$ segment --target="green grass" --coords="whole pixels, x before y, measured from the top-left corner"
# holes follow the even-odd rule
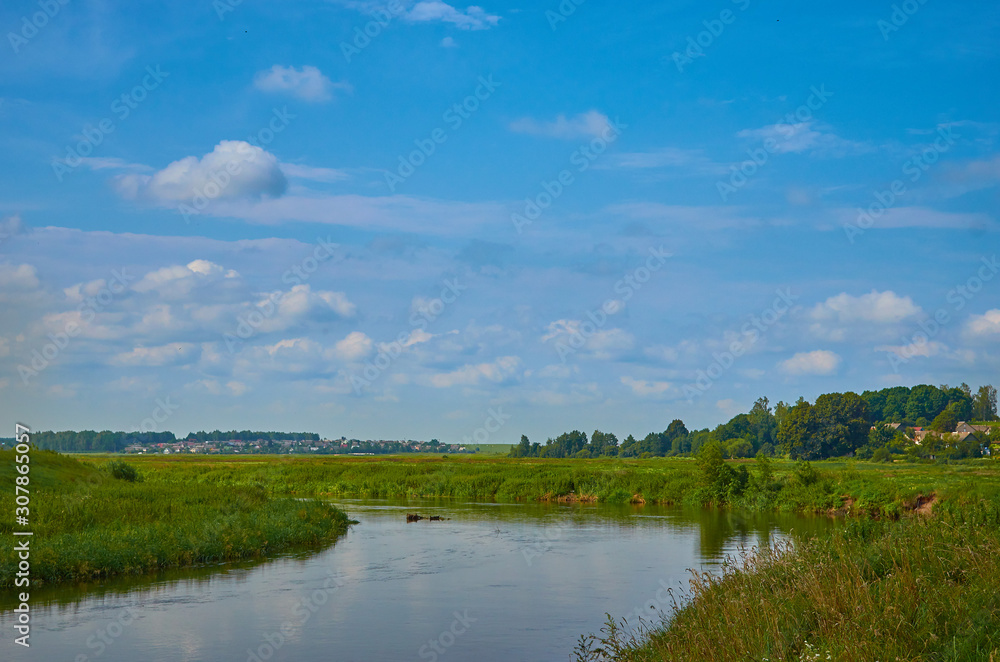
[[[614,503],[641,502],[695,506],[718,501],[703,484],[702,473],[692,458],[661,458],[637,460],[607,459],[517,459],[477,456],[443,458],[430,456],[330,457],[302,457],[264,456],[230,457],[188,456],[176,457],[150,456],[128,459],[154,481],[235,487],[262,486],[269,494],[381,498],[440,497],[502,501],[577,499]],[[742,510],[823,513],[842,509],[853,514],[894,518],[914,508],[920,496],[936,495],[940,499],[992,486],[1000,490],[1000,462],[979,461],[962,464],[889,464],[835,461],[814,463],[819,479],[807,486],[795,477],[795,463],[773,460],[774,478],[767,486],[760,485],[731,500],[728,506]],[[730,463],[747,466],[752,477],[757,470],[754,460]],[[99,463],[105,460],[88,458],[83,461]]]
[[[83,462],[51,452],[34,450],[31,454],[30,492],[31,578],[33,587],[49,583],[90,581],[117,575],[143,574],[164,569],[263,557],[299,546],[329,542],[346,530],[348,523],[345,513],[322,501],[273,497],[260,485],[225,487],[218,484],[153,480],[149,471],[139,471],[140,481],[116,479],[106,461]],[[14,514],[14,454],[0,451],[0,512]],[[12,587],[18,560],[10,545],[0,550],[0,587]],[[11,516],[0,519],[0,534],[11,540],[13,528]]]
[[[911,516],[897,522],[856,519],[830,537],[798,541],[775,548],[752,551],[727,565],[721,576],[694,575],[689,596],[678,598],[679,609],[668,623],[652,629],[610,619],[601,634],[582,639],[577,651],[577,662],[608,660],[627,662],[686,660],[697,662],[733,662],[745,660],[932,661],[1000,660],[1000,544],[1000,502],[995,495],[989,500],[942,503],[934,517]]]

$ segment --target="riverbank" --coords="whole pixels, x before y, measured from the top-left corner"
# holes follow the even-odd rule
[[[727,462],[734,471],[733,484],[715,485],[696,460],[684,458],[622,459],[517,459],[486,457],[410,457],[168,456],[157,455],[125,458],[152,482],[246,488],[256,486],[273,495],[379,498],[444,497],[503,502],[532,501],[639,503],[692,506],[715,505],[746,511],[769,511],[869,516],[894,519],[935,499],[968,498],[987,493],[1000,493],[1000,462],[981,461],[949,465],[823,461],[807,466],[784,460]],[[102,463],[106,458],[87,458],[83,462]]]
[[[33,451],[31,456],[29,524],[17,530],[31,530],[31,586],[63,582],[89,582],[117,575],[139,575],[166,569],[265,557],[305,545],[328,543],[346,531],[349,522],[346,514],[326,502],[277,497],[258,485],[223,486],[219,484],[154,480],[142,470],[135,475],[120,466],[117,479],[107,465],[108,459],[82,461],[47,451]],[[13,587],[18,559],[10,547],[0,550],[0,588]],[[14,485],[12,452],[0,452],[0,485]],[[0,494],[0,512],[14,514],[14,492],[12,488]],[[11,517],[0,519],[0,535],[11,536],[13,530]]]
[[[855,520],[829,538],[800,540],[795,543],[749,553],[718,577],[695,576],[689,594],[668,624],[635,635],[634,624],[611,622],[577,651],[577,662],[649,662],[681,659],[697,662],[733,662],[745,660],[939,660],[943,661],[1000,660],[1000,564],[1000,509],[996,501],[942,503],[933,517],[911,516],[899,522]]]

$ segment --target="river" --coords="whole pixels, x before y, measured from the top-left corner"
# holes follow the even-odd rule
[[[740,548],[773,543],[794,530],[807,533],[828,530],[833,524],[827,519],[768,514],[752,515],[652,506],[464,503],[453,501],[336,500],[359,523],[334,545],[258,563],[171,572],[153,578],[113,580],[98,586],[56,588],[32,592],[31,649],[15,646],[12,608],[6,595],[0,625],[4,659],[55,662],[168,662],[373,661],[494,662],[570,660],[579,635],[598,631],[608,613],[635,623],[637,613],[652,618],[671,607],[665,587],[683,591],[692,570],[716,572],[727,555],[738,554]],[[406,523],[406,512],[447,519]]]

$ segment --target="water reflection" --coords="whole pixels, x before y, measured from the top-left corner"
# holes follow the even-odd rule
[[[333,547],[303,551],[267,562],[165,573],[154,578],[115,580],[92,586],[33,591],[33,647],[27,654],[11,644],[11,608],[0,615],[0,644],[11,659],[124,660],[254,660],[378,660],[429,659],[431,651],[441,660],[566,660],[579,634],[598,630],[607,611],[619,618],[654,606],[659,588],[685,585],[691,569],[713,571],[724,558],[744,547],[770,544],[793,531],[808,533],[829,530],[830,520],[644,506],[458,503],[444,500],[399,501],[338,500],[360,523]],[[406,513],[441,516],[443,520],[406,523]],[[136,608],[135,621],[116,627],[127,607]],[[102,636],[121,630],[96,656]]]

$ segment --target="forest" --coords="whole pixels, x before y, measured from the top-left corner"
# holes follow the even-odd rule
[[[689,431],[681,419],[674,419],[663,432],[652,432],[637,440],[632,434],[620,442],[615,434],[595,430],[590,437],[578,430],[564,433],[544,444],[531,442],[525,435],[510,451],[510,457],[542,457],[565,458],[684,456],[697,454],[705,444],[717,443],[725,458],[745,458],[759,455],[788,457],[799,461],[848,456],[885,461],[897,454],[915,458],[952,458],[979,457],[990,452],[990,443],[1000,438],[983,434],[961,441],[951,441],[947,434],[955,431],[959,422],[974,422],[992,427],[997,419],[997,389],[988,384],[974,391],[965,383],[957,387],[924,385],[912,387],[899,386],[873,391],[822,394],[812,404],[802,398],[792,404],[779,402],[772,407],[766,397],[759,398],[748,413],[741,413],[714,428]],[[932,431],[919,445],[911,441],[914,427]]]

